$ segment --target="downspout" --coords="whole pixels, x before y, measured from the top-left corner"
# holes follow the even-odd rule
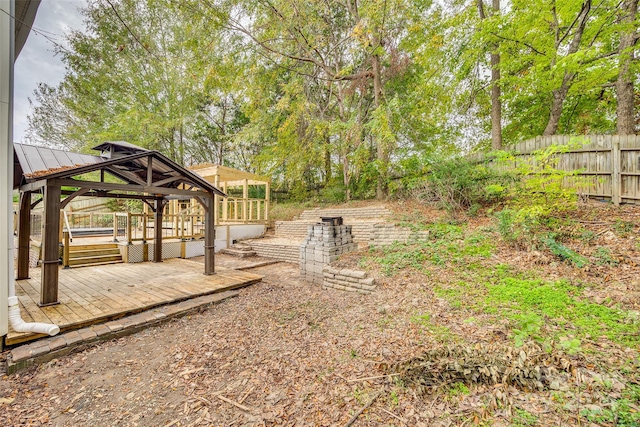
[[[15,294],[15,283],[13,229],[12,224],[13,212],[12,208],[13,204],[12,195],[14,177],[13,158],[13,78],[15,46],[15,24],[13,19],[6,19],[15,15],[14,1],[1,0],[1,8],[4,16],[0,16],[3,21],[0,25],[2,29],[0,52],[2,52],[0,76],[0,92],[4,95],[0,101],[3,105],[3,113],[0,119],[6,131],[0,133],[0,166],[6,166],[5,173],[5,184],[0,187],[0,199],[8,202],[4,211],[0,213],[0,245],[2,249],[7,248],[8,252],[0,251],[0,262],[6,263],[1,270],[3,274],[0,280],[8,280],[8,317],[9,323],[16,332],[30,332],[51,335],[56,335],[60,330],[57,325],[40,323],[27,323],[21,318],[18,298]],[[7,22],[9,37],[5,37]],[[10,13],[5,16],[7,5]],[[9,99],[3,99],[7,94]],[[3,254],[6,258],[2,259]]]

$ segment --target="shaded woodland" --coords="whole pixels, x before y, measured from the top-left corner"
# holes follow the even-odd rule
[[[385,197],[410,186],[411,177],[423,175],[434,164],[455,154],[503,148],[537,135],[606,133],[633,134],[636,128],[637,66],[635,55],[638,0],[499,1],[357,0],[235,0],[91,0],[84,10],[86,30],[67,34],[69,48],[57,48],[68,72],[58,86],[40,85],[33,96],[28,142],[85,150],[106,140],[123,140],[160,151],[184,165],[210,161],[274,177],[274,188],[296,201],[314,196],[327,201]]]

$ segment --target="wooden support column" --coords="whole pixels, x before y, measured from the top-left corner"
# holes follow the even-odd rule
[[[214,206],[214,212],[215,224],[213,225],[217,225],[219,221],[220,211],[219,213],[220,206],[219,206],[221,198],[216,194],[214,194],[213,204]],[[216,188],[220,188],[220,186],[219,175],[215,175],[214,178],[214,185]]]
[[[20,280],[29,278],[29,264],[30,242],[30,224],[31,202],[31,192],[24,192],[20,194],[20,200],[18,222],[18,262],[16,279]]]
[[[214,194],[211,192],[211,196],[204,199],[205,204],[204,208],[205,214],[205,252],[204,256],[205,260],[205,269],[204,274],[209,275],[215,274],[215,268],[214,264],[215,260],[215,219],[214,198]]]
[[[266,224],[268,224],[269,216],[270,193],[270,183],[266,181],[265,186],[265,201],[264,216],[264,220]]]
[[[228,219],[228,206],[229,204],[228,197],[221,200],[223,200],[222,213],[222,221],[227,223]],[[226,181],[222,183],[222,191],[226,194],[228,194],[227,183]]]
[[[248,215],[248,180],[244,178],[243,183],[243,192],[242,219],[243,223],[247,223],[249,218]]]
[[[162,198],[156,198],[154,202],[154,249],[153,262],[162,262],[162,224],[164,203]]]
[[[44,215],[43,222],[44,224],[42,248],[42,268],[41,281],[40,306],[44,306],[58,304],[59,243],[60,211],[61,186],[54,184],[48,183],[44,188]]]

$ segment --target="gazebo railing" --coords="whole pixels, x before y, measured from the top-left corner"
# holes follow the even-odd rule
[[[163,214],[161,226],[163,239],[174,239],[187,240],[200,238],[204,236],[205,227],[204,222],[204,216],[195,214]],[[155,231],[155,223],[153,214],[136,213],[123,213],[118,215],[118,221],[123,221],[122,226],[118,223],[118,232],[113,239],[122,242],[132,243],[137,241],[144,242],[153,240]]]
[[[132,243],[137,241],[145,242],[154,238],[154,214],[122,212],[108,213],[87,213],[65,212],[61,216],[60,235],[62,239],[63,232],[68,232],[75,237],[87,237],[110,236],[114,242],[121,242]],[[182,214],[163,214],[161,226],[163,239],[172,239],[189,240],[203,237],[205,228],[203,214]]]

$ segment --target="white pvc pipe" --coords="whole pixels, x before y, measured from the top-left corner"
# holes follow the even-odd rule
[[[20,312],[19,301],[15,293],[15,280],[12,272],[9,277],[8,315],[9,323],[15,332],[28,332],[48,335],[53,336],[60,332],[60,328],[56,324],[36,323],[29,323],[24,321],[21,317]],[[14,251],[12,242],[9,245],[9,258],[12,262],[13,260]]]
[[[60,332],[60,328],[56,324],[34,323],[27,323],[21,318],[18,300],[17,296],[10,296],[8,299],[9,306],[8,319],[15,332],[28,332],[48,335],[53,336]]]

